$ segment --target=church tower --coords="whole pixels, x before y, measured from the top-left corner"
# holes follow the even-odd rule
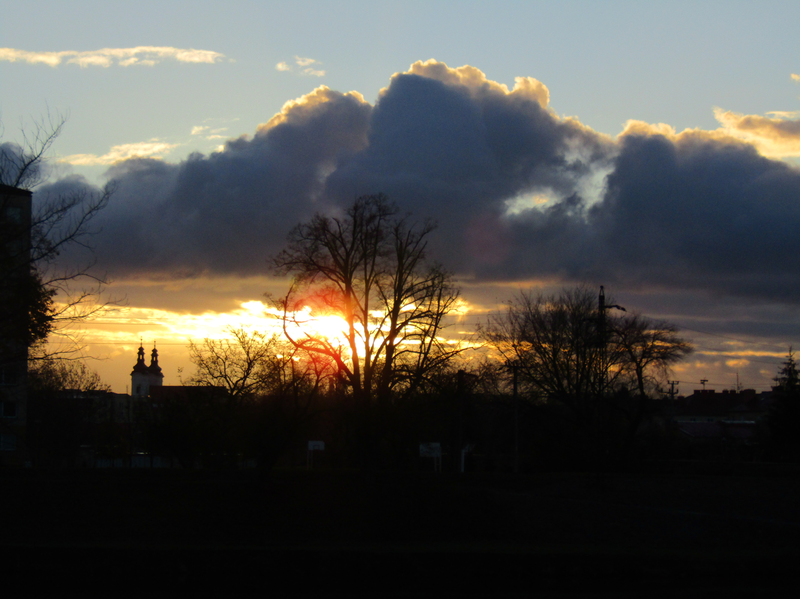
[[[145,363],[145,351],[142,345],[139,346],[137,357],[137,361],[133,368],[131,375],[131,396],[140,398],[149,396],[151,387],[162,386],[163,382],[163,378],[162,370],[158,363],[158,354],[155,345],[151,353],[151,362],[148,367]]]

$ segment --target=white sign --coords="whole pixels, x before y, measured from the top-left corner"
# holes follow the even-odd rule
[[[324,451],[325,447],[324,441],[308,441],[308,451]]]

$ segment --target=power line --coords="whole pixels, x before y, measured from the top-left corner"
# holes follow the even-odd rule
[[[673,381],[677,384],[694,385],[703,384],[707,386],[722,387],[734,388],[736,386],[729,383],[718,383],[710,382],[706,379],[699,381],[694,380],[690,381],[685,380]],[[705,383],[702,381],[705,380]]]
[[[136,341],[94,341],[83,339],[81,341],[82,345],[136,345]],[[188,343],[176,343],[164,342],[158,341],[158,347],[165,346],[188,346]]]

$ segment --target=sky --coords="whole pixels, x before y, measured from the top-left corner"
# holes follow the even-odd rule
[[[148,349],[157,342],[167,384],[177,384],[191,373],[186,344],[223,335],[225,326],[272,327],[266,294],[285,294],[287,282],[272,275],[268,260],[283,248],[289,229],[316,213],[339,214],[356,196],[383,192],[416,218],[437,221],[430,254],[457,276],[467,308],[451,334],[469,333],[523,289],[553,292],[578,284],[599,287],[626,309],[676,324],[697,349],[670,377],[688,394],[705,378],[709,389],[768,388],[790,346],[800,341],[800,170],[800,63],[795,32],[800,4],[788,2],[252,2],[43,2],[7,3],[0,26],[0,143],[16,143],[42,119],[68,117],[48,159],[49,180],[34,190],[38,200],[77,190],[94,193],[113,180],[115,195],[96,223],[94,267],[110,279],[106,297],[118,300],[118,309],[74,330],[93,366],[119,392],[125,391],[140,338]],[[69,251],[60,258],[66,267],[91,258]]]

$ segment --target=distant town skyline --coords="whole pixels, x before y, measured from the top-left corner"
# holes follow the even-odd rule
[[[270,273],[269,258],[282,248],[288,230],[317,211],[337,213],[358,195],[384,192],[404,210],[439,223],[430,250],[460,280],[465,308],[451,332],[470,331],[518,290],[536,287],[547,293],[578,284],[600,287],[626,308],[675,323],[698,350],[670,376],[689,394],[706,378],[708,388],[746,387],[767,390],[790,345],[800,343],[800,170],[800,64],[794,52],[800,6],[776,2],[592,2],[274,3],[121,3],[33,2],[4,8],[0,54],[2,141],[18,143],[40,118],[69,116],[50,160],[51,176],[33,195],[92,189],[114,179],[118,188],[94,239],[98,269],[113,281],[106,292],[122,306],[79,330],[93,367],[119,392],[126,390],[141,338],[146,349],[158,344],[166,384],[179,384],[179,367],[188,375],[187,341],[222,335],[226,326],[269,327],[267,293],[280,296],[287,284]]]

